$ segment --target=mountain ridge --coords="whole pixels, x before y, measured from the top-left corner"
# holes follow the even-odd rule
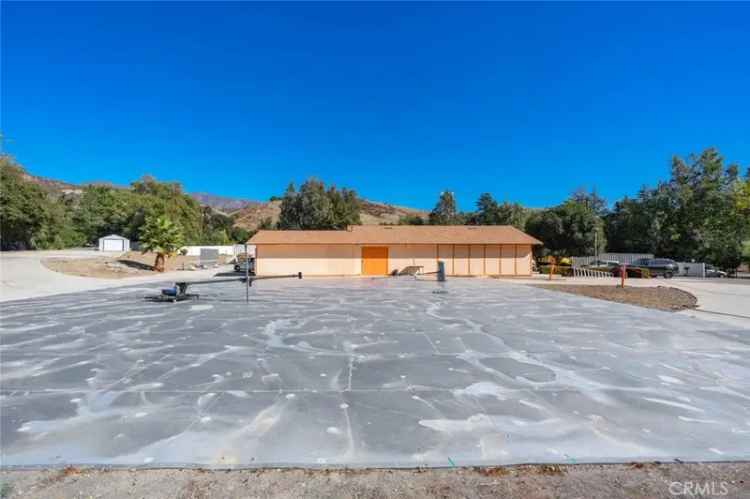
[[[209,207],[214,211],[234,217],[234,225],[251,231],[256,229],[265,220],[270,218],[272,223],[277,223],[280,212],[281,202],[278,198],[267,201],[252,200],[203,192],[185,193],[203,206]],[[428,211],[360,198],[361,205],[360,216],[362,224],[396,224],[402,216],[418,216],[426,218]],[[103,181],[89,182],[78,184],[35,175],[24,171],[24,178],[41,186],[49,192],[67,195],[80,196],[87,185],[104,185],[117,189],[128,188]]]

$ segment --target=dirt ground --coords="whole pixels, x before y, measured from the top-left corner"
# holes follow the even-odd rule
[[[397,497],[401,498],[452,497],[481,498],[497,497],[533,499],[552,498],[635,498],[716,497],[750,498],[750,463],[711,463],[691,464],[632,463],[607,465],[526,465],[490,468],[418,469],[265,469],[243,470],[161,469],[121,469],[115,470],[68,468],[53,470],[0,471],[2,498],[151,498],[168,499],[249,498],[376,498]]]
[[[154,273],[153,266],[155,259],[155,253],[128,252],[117,258],[104,257],[84,258],[50,258],[42,260],[42,264],[51,270],[65,274],[85,277],[106,278],[124,278],[142,275],[150,275]],[[192,265],[197,265],[199,258],[194,256],[175,255],[166,260],[165,271],[172,271],[187,268]],[[227,261],[227,256],[220,255],[219,262],[223,263]]]
[[[696,297],[685,291],[676,288],[660,286],[654,287],[622,287],[611,285],[560,285],[552,284],[544,285],[540,284],[536,286],[546,289],[584,296],[588,297],[669,311],[676,311],[695,308],[697,304]]]

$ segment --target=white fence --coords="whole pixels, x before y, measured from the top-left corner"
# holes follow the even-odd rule
[[[234,247],[235,255],[244,254],[245,250],[245,245],[243,244],[235,244]],[[247,245],[247,250],[250,256],[253,257],[255,256],[255,245]]]
[[[575,266],[581,266],[588,265],[597,260],[604,261],[614,261],[620,263],[631,264],[638,259],[647,258],[654,258],[653,254],[621,253],[601,253],[597,256],[589,256],[571,257],[572,264]]]
[[[676,275],[680,276],[693,277],[705,277],[705,269],[706,265],[705,263],[683,262],[676,262],[679,268]]]
[[[597,270],[572,266],[571,268],[572,276],[573,277],[598,278],[613,278],[612,274],[608,272]]]
[[[185,246],[180,250],[187,250],[187,256],[200,256],[201,250],[208,249],[217,250],[220,255],[236,256],[238,254],[244,252],[244,245],[228,245],[224,246]],[[254,255],[254,246],[248,246],[250,254]]]
[[[574,265],[572,268],[572,273],[573,277],[611,277],[611,273],[600,271],[578,266],[579,265],[585,265],[597,259],[593,257],[573,257]],[[675,275],[686,277],[706,277],[706,263],[684,262],[676,262],[678,266],[678,270]],[[578,258],[585,259],[590,258],[590,262],[582,264],[576,262]],[[599,259],[602,260],[615,260],[611,258],[605,258],[603,253]],[[641,258],[649,258],[649,256],[641,256]],[[632,258],[631,262],[636,260],[638,258]]]

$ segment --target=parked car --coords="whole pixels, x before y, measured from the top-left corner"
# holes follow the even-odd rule
[[[241,255],[243,258],[238,257],[237,263],[235,263],[234,268],[235,272],[246,273],[248,263],[248,259]],[[249,263],[249,275],[255,275],[255,258],[250,256]]]
[[[626,264],[627,273],[627,277],[634,278],[649,278],[653,276],[646,267],[637,267],[630,264]],[[611,269],[611,273],[613,277],[620,277],[622,270],[622,264],[618,264],[618,266]]]
[[[705,277],[719,278],[723,278],[727,277],[727,273],[718,269],[716,269],[713,265],[707,264],[705,267]]]
[[[648,275],[654,277],[661,276],[665,278],[671,278],[677,273],[679,268],[677,264],[674,260],[661,258],[643,258],[626,265],[628,277],[632,276],[643,277],[646,269]],[[622,265],[613,270],[613,276],[619,276],[621,271]],[[636,275],[638,273],[643,275]]]
[[[582,266],[584,267],[596,270],[607,271],[611,271],[615,268],[620,266],[620,262],[613,260],[595,260],[587,264]]]

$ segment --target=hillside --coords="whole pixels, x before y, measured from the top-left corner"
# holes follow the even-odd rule
[[[83,186],[77,185],[62,181],[39,176],[36,176],[24,171],[21,177],[26,181],[39,185],[50,194],[60,195],[63,194],[69,194],[78,195],[82,193]]]
[[[224,196],[207,193],[192,193],[188,195],[204,206],[208,206],[221,213],[231,215],[235,220],[235,226],[254,231],[264,219],[269,218],[275,223],[279,216],[281,203],[279,200],[264,202]],[[421,210],[403,207],[367,200],[361,200],[361,224],[395,224],[402,216],[413,215],[427,217],[428,212]],[[46,178],[25,173],[25,179],[41,186],[51,194],[58,194],[80,195],[84,187],[91,184],[108,185],[116,188],[120,187],[104,182],[95,182],[79,185],[53,179]]]
[[[226,213],[230,213],[257,203],[258,202],[244,199],[229,197],[207,193],[202,193],[198,192],[188,194],[202,205],[208,206],[216,210]]]
[[[408,215],[428,216],[426,211],[402,207],[362,199],[362,204],[360,217],[363,224],[396,224],[400,217]],[[233,213],[236,225],[248,230],[254,230],[264,219],[269,218],[275,223],[279,218],[281,201],[271,201],[265,203],[259,202],[249,205]]]

